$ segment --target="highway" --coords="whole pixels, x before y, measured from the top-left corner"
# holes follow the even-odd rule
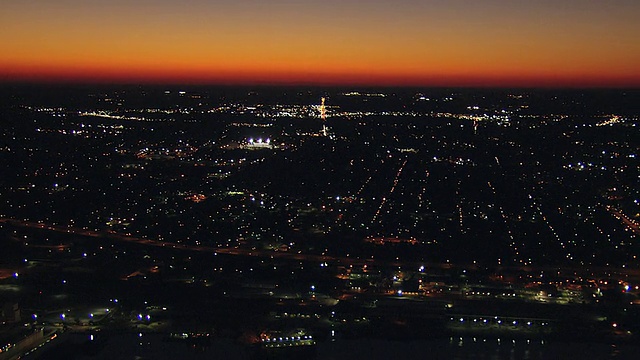
[[[607,206],[607,210],[616,218],[621,221],[632,231],[638,235],[640,235],[640,225],[639,225],[633,220],[619,210],[616,209],[610,206]]]
[[[28,221],[21,221],[16,219],[6,218],[0,218],[0,223],[5,223],[17,227],[32,228],[61,233],[81,236],[114,240],[142,245],[181,250],[253,257],[274,258],[278,258],[302,261],[323,262],[338,262],[347,265],[359,265],[370,264],[375,261],[371,259],[361,259],[346,257],[338,257],[277,251],[245,249],[234,247],[216,247],[193,245],[135,237],[110,231],[95,231],[69,226],[52,225],[38,222]],[[449,264],[443,265],[442,268],[450,268]],[[403,265],[399,263],[393,263],[389,265]]]
[[[24,221],[11,218],[0,218],[0,224],[6,224],[18,227],[38,229],[66,234],[112,240],[137,244],[145,246],[151,246],[178,250],[202,252],[239,256],[273,259],[291,260],[322,263],[327,262],[334,264],[359,266],[366,265],[402,267],[406,269],[417,269],[422,266],[434,269],[460,269],[473,270],[479,267],[474,264],[461,264],[409,261],[387,261],[376,259],[363,259],[356,257],[344,257],[265,250],[244,249],[235,247],[217,247],[190,245],[172,242],[140,238],[111,231],[94,231],[71,226],[54,225],[31,221]],[[640,278],[640,269],[628,267],[624,268],[604,267],[588,267],[576,265],[556,266],[530,265],[526,266],[498,266],[497,271],[531,272],[538,273],[542,271],[549,272],[561,272],[565,274],[574,273],[586,274],[591,273],[602,276],[606,274],[617,274]]]

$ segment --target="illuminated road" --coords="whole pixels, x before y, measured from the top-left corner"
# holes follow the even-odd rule
[[[376,222],[389,198],[391,198],[391,197],[395,190],[399,182],[400,177],[404,168],[409,160],[405,160],[399,168],[393,181],[393,183],[387,196],[382,198],[381,202],[378,209],[374,215],[371,221],[372,224]]]
[[[4,223],[19,227],[33,228],[60,233],[89,237],[122,241],[141,245],[180,250],[192,251],[241,256],[275,259],[284,259],[301,261],[338,263],[345,265],[361,266],[366,264],[370,265],[389,266],[406,266],[416,268],[422,266],[443,269],[448,269],[458,267],[468,269],[474,269],[475,265],[464,266],[447,263],[408,262],[394,261],[383,261],[371,259],[364,259],[348,257],[341,257],[311,254],[306,254],[276,251],[259,250],[223,247],[213,247],[192,245],[156,240],[135,237],[110,231],[93,231],[76,227],[51,225],[43,223],[30,221],[24,221],[8,218],[0,218],[0,223]]]
[[[213,247],[192,245],[156,240],[135,237],[110,231],[103,232],[95,231],[69,226],[58,226],[29,221],[20,221],[15,219],[1,218],[0,223],[4,223],[19,227],[33,228],[60,233],[70,234],[89,237],[108,239],[164,248],[212,253],[255,257],[291,259],[292,260],[322,262],[337,262],[349,265],[361,265],[374,263],[374,259],[362,259],[346,257],[338,257],[310,254],[305,254],[285,252],[222,247]],[[391,263],[388,265],[398,266],[407,265],[403,263]],[[433,265],[446,268],[452,267],[448,264]]]
[[[465,264],[441,263],[410,261],[384,261],[372,259],[364,259],[349,257],[343,257],[275,251],[189,245],[179,243],[140,238],[108,231],[101,232],[68,226],[59,226],[30,221],[24,221],[8,218],[0,218],[0,223],[5,223],[13,226],[38,229],[60,233],[71,234],[81,236],[121,241],[135,244],[180,250],[261,258],[293,260],[323,263],[324,262],[358,266],[366,265],[403,267],[416,269],[420,267],[443,269],[477,269],[477,265]],[[640,269],[627,267],[623,268],[571,266],[500,266],[499,268],[506,271],[540,272],[540,271],[569,273],[573,272],[580,273],[591,272],[601,274],[607,274],[616,273],[640,278]]]
[[[639,225],[634,221],[630,219],[630,218],[620,211],[610,206],[607,206],[607,210],[615,217],[619,220],[623,222],[627,227],[638,235],[640,235],[640,225]]]

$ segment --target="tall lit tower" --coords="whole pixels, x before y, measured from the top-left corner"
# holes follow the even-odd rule
[[[326,118],[326,112],[325,101],[325,97],[322,97],[321,100],[320,113],[321,111],[321,117],[323,125],[323,136],[327,137]]]

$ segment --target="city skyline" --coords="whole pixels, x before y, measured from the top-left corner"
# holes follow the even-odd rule
[[[107,83],[149,83],[319,85],[558,87],[640,87],[640,44],[634,39],[640,28],[635,19],[640,12],[640,3],[629,1],[607,3],[588,1],[539,1],[534,4],[496,0],[470,4],[460,1],[425,1],[403,0],[399,2],[370,1],[364,4],[354,0],[314,2],[310,1],[281,1],[265,3],[251,0],[206,2],[144,1],[129,4],[123,1],[105,2],[68,0],[51,3],[36,1],[6,3],[0,17],[5,29],[0,35],[4,50],[0,58],[0,82]]]

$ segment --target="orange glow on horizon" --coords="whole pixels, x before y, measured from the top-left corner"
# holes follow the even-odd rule
[[[123,0],[113,0],[110,4],[93,1],[66,0],[57,4],[35,0],[31,2],[9,2],[0,14],[4,29],[0,34],[0,82],[171,83],[215,84],[273,84],[417,86],[640,87],[640,43],[636,38],[640,28],[634,13],[640,6],[630,2],[616,5],[588,4],[575,0],[568,0],[569,5],[516,4],[505,0],[492,0],[479,4],[459,0],[441,1],[398,0],[393,4],[373,0],[367,7],[353,0],[327,1],[331,4],[300,0],[294,4],[282,3],[266,4],[256,0],[221,0],[215,3],[195,0],[187,6],[168,0],[131,4]]]
[[[257,67],[251,68],[174,68],[162,66],[145,66],[111,67],[109,63],[101,64],[50,67],[42,66],[6,66],[0,63],[0,67],[12,70],[9,72],[0,70],[0,82],[5,78],[12,82],[47,83],[126,83],[155,84],[250,85],[305,85],[346,86],[350,85],[373,86],[446,86],[479,87],[638,87],[640,83],[640,75],[594,75],[586,73],[556,73],[549,71],[541,71],[537,73],[517,72],[505,72],[498,69],[484,70],[481,75],[461,72],[454,68],[420,73],[387,69],[370,69],[363,68],[346,71],[339,69],[324,69],[320,72],[281,68],[261,69]]]

